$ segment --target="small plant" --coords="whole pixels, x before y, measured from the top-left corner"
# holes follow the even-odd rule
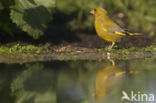
[[[26,32],[35,39],[39,38],[42,34],[43,35],[45,29],[46,29],[49,22],[50,21],[52,20],[52,13],[53,9],[55,6],[55,0],[44,0],[46,1],[40,0],[11,0],[3,1],[5,0],[0,0],[0,15],[5,16],[1,19],[4,19],[5,21],[4,23],[0,25],[0,28],[10,34],[13,34],[11,33],[12,31],[10,30],[13,30],[11,26],[12,25],[10,21],[9,22],[7,21],[8,19],[10,20],[11,19],[13,23],[14,23],[22,30]],[[5,18],[5,17],[9,17],[6,19]],[[10,19],[9,18],[10,15]],[[5,13],[6,12],[8,13]],[[9,13],[10,11],[10,14]]]

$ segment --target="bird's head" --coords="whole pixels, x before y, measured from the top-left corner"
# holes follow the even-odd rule
[[[108,13],[107,12],[105,9],[101,8],[96,8],[90,11],[91,15],[92,14],[96,17],[100,16],[104,16]]]

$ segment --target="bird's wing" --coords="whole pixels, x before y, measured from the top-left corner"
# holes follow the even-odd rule
[[[123,29],[118,25],[109,19],[107,18],[106,20],[102,18],[100,19],[99,20],[100,23],[98,24],[102,24],[100,26],[102,27],[103,31],[108,33],[109,34],[114,36],[118,36],[122,37],[127,36],[140,35],[140,33],[134,33],[128,32],[128,31]]]
[[[121,29],[123,28],[117,27],[113,27],[115,28],[108,28],[108,30],[118,35],[124,36],[128,36],[141,35],[140,33],[132,33],[126,30]]]
[[[116,35],[125,36],[126,36],[125,30],[124,30],[118,25],[109,19],[106,20],[102,19],[101,18],[102,25],[105,31],[111,32],[112,33]]]
[[[110,31],[117,35],[124,36],[126,36],[127,35],[125,31],[121,28],[118,26],[114,27],[112,27],[108,28],[108,31]]]

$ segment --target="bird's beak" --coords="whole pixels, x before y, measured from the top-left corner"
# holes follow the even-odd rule
[[[90,13],[94,15],[94,10],[91,10]]]

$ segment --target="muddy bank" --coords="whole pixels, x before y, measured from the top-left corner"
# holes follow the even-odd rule
[[[48,47],[51,49],[49,49],[38,47],[38,49],[34,47],[34,50],[25,52],[24,48],[23,51],[23,52],[19,49],[15,49],[17,51],[12,51],[12,53],[6,53],[8,52],[2,53],[0,55],[0,63],[22,63],[39,61],[43,61],[58,60],[94,60],[113,59],[124,59],[122,60],[137,58],[148,58],[146,57],[152,58],[156,56],[156,46],[149,46],[145,48],[139,48],[133,47],[126,49],[112,49],[112,51],[108,51],[107,48],[103,48],[95,49],[80,47],[73,46],[67,45],[69,46],[65,46],[55,47],[56,48]],[[37,52],[35,50],[41,50]],[[21,47],[25,48],[22,46],[21,46]],[[18,50],[19,50],[21,51],[19,52]],[[24,47],[27,48],[29,47]]]

